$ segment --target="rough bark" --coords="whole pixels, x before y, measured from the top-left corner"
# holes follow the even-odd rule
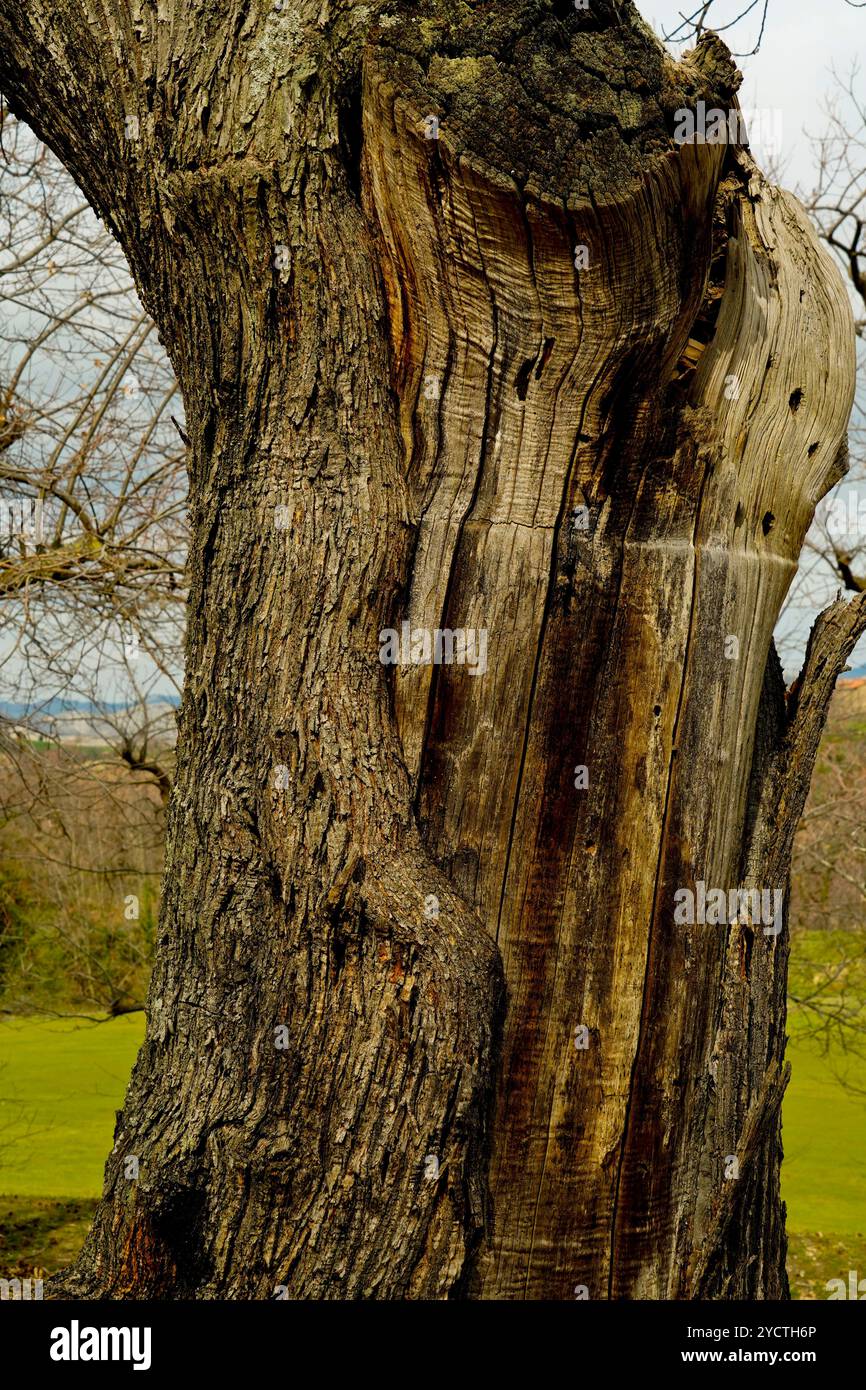
[[[627,4],[596,0],[589,15],[555,2],[405,7],[256,10],[236,1],[0,0],[0,82],[9,101],[59,153],[120,239],[179,376],[188,418],[192,542],[188,654],[159,946],[143,1047],[118,1124],[100,1213],[66,1290],[117,1297],[358,1297],[609,1298],[784,1295],[784,1219],[778,1191],[787,941],[752,924],[676,926],[673,894],[686,886],[783,888],[822,711],[863,614],[826,620],[790,713],[773,664],[772,631],[816,503],[837,478],[853,387],[853,329],[844,289],[794,199],[768,186],[742,148],[673,143],[674,112],[699,100],[729,108],[739,76],[714,36],[676,66]],[[407,619],[413,628],[487,629],[489,662],[482,678],[459,665],[382,668],[378,633]]]

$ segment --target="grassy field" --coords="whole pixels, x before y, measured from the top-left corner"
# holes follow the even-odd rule
[[[852,1095],[833,1071],[842,1067],[842,1057],[823,1057],[813,1044],[799,1042],[795,1024],[787,1052],[793,1068],[783,1114],[783,1195],[788,1205],[792,1227],[828,1231],[844,1236],[866,1233],[866,1182],[863,1161],[866,1150],[866,1096]]]
[[[95,1025],[66,1020],[18,1019],[0,1025],[0,1267],[23,1277],[35,1268],[51,1272],[69,1262],[82,1240],[101,1185],[104,1160],[112,1141],[115,1111],[121,1104],[126,1082],[143,1035],[144,1018],[139,1013]],[[794,1073],[785,1103],[783,1193],[788,1206],[791,1289],[798,1298],[826,1298],[825,1282],[856,1269],[866,1278],[866,1186],[862,1173],[862,1157],[866,1150],[866,1098],[851,1096],[835,1074],[844,1059],[822,1057],[812,1044],[802,1039],[794,1021],[789,1053]]]
[[[795,1019],[789,1025],[791,1037],[787,1051],[793,1073],[784,1104],[782,1190],[788,1209],[789,1253],[788,1266],[793,1295],[800,1298],[827,1298],[826,1283],[829,1278],[846,1278],[852,1268],[866,1278],[866,1187],[862,1159],[866,1149],[866,1097],[855,1096],[841,1083],[847,1069],[844,1055],[823,1056],[814,1043],[802,1039]]]
[[[92,1198],[100,1194],[105,1157],[111,1148],[116,1110],[120,1108],[131,1069],[144,1034],[144,1015],[130,1014],[98,1024],[69,1020],[14,1018],[0,1024],[0,1193],[31,1197]]]
[[[39,1277],[56,1272],[73,1262],[83,1242],[96,1206],[95,1199],[60,1199],[14,1196],[0,1199],[0,1270],[5,1278],[20,1278]]]

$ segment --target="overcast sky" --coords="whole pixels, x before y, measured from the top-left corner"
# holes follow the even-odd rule
[[[737,58],[745,79],[739,98],[744,108],[772,108],[781,111],[783,126],[782,158],[788,186],[811,183],[811,162],[804,130],[817,134],[825,126],[821,105],[832,85],[832,68],[847,76],[855,58],[866,58],[866,9],[854,9],[841,0],[769,0],[764,36],[757,55]],[[693,13],[699,8],[696,0],[687,5],[681,0],[637,0],[637,8],[660,35],[677,27],[681,15]],[[722,35],[734,53],[745,53],[755,45],[764,0],[759,0],[751,14]],[[742,12],[750,0],[715,0],[711,19],[717,30]],[[757,133],[752,149],[761,164],[766,156]]]

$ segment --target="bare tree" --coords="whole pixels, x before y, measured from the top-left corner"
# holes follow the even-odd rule
[[[812,140],[816,169],[813,188],[799,191],[825,242],[845,275],[855,307],[855,325],[860,341],[858,348],[861,380],[866,380],[866,210],[866,114],[859,66],[856,62],[845,79],[836,75],[835,90],[827,105],[827,128]],[[852,468],[845,487],[833,494],[821,507],[806,545],[819,570],[829,574],[847,590],[858,593],[866,589],[866,436],[862,399],[857,399],[851,437]]]
[[[679,123],[704,107],[734,116],[739,76],[722,41],[708,34],[676,65],[627,0],[595,0],[591,15],[551,0],[509,0],[495,8],[450,5],[254,8],[229,0],[147,6],[124,0],[0,0],[0,83],[13,110],[56,150],[121,244],[183,388],[189,446],[191,540],[186,677],[148,1031],[118,1123],[101,1209],[66,1291],[107,1296],[358,1297],[780,1297],[786,1290],[779,1109],[785,1083],[786,893],[793,839],[835,679],[866,622],[866,601],[833,604],[814,627],[800,680],[786,696],[771,636],[817,502],[840,476],[854,385],[854,333],[846,289],[798,202],[766,182],[739,141],[678,138]],[[141,1161],[132,1191],[122,1172],[126,1153]]]
[[[181,662],[186,532],[185,448],[173,417],[181,411],[176,383],[151,321],[139,303],[121,249],[96,218],[57,158],[8,114],[0,126],[0,453],[0,694],[13,709],[12,723],[26,724],[28,709],[36,715],[35,731],[47,737],[63,729],[49,717],[59,698],[89,702],[102,714],[101,732],[125,759],[148,767],[154,738],[164,742],[164,730],[153,730],[149,691],[178,685]],[[165,790],[167,771],[158,767],[153,774]]]
[[[105,1018],[142,1009],[151,962],[157,912],[164,826],[162,801],[153,780],[140,771],[131,771],[110,756],[77,760],[62,747],[35,747],[23,739],[17,750],[8,750],[0,765],[0,976],[0,1014],[38,1013]]]
[[[733,52],[733,57],[749,57],[758,52],[765,37],[772,0],[743,0],[740,5],[729,5],[726,15],[722,19],[718,0],[702,0],[691,12],[682,11],[680,15],[680,23],[665,31],[664,36],[667,41],[686,43],[695,41],[705,34],[711,32],[727,36],[750,18],[754,27],[754,45],[749,49]],[[866,7],[866,0],[842,0],[849,8],[858,9]]]
[[[4,875],[27,896],[3,931],[3,1011],[97,1009],[109,1015],[142,1005],[152,942],[149,902],[156,901],[161,854],[162,806],[170,789],[175,714],[169,695],[180,678],[186,536],[186,482],[179,393],[153,324],[138,301],[123,254],[75,187],[60,161],[7,112],[0,116],[0,704],[0,846]]]

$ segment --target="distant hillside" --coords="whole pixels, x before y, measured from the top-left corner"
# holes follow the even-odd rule
[[[70,700],[54,697],[44,701],[24,703],[4,701],[0,701],[0,714],[9,719],[28,719],[76,714],[87,715],[99,715],[114,714],[134,707],[125,702],[97,702],[86,700]],[[155,694],[147,699],[148,706],[167,705],[175,708],[179,706],[179,698],[172,694]]]
[[[145,730],[163,746],[173,746],[176,735],[176,713],[179,701],[170,695],[155,695],[144,704],[138,703],[76,701],[57,698],[31,704],[0,701],[0,723],[4,720],[16,727],[20,734],[30,739],[34,737],[80,745],[109,747],[126,738],[139,738]]]

